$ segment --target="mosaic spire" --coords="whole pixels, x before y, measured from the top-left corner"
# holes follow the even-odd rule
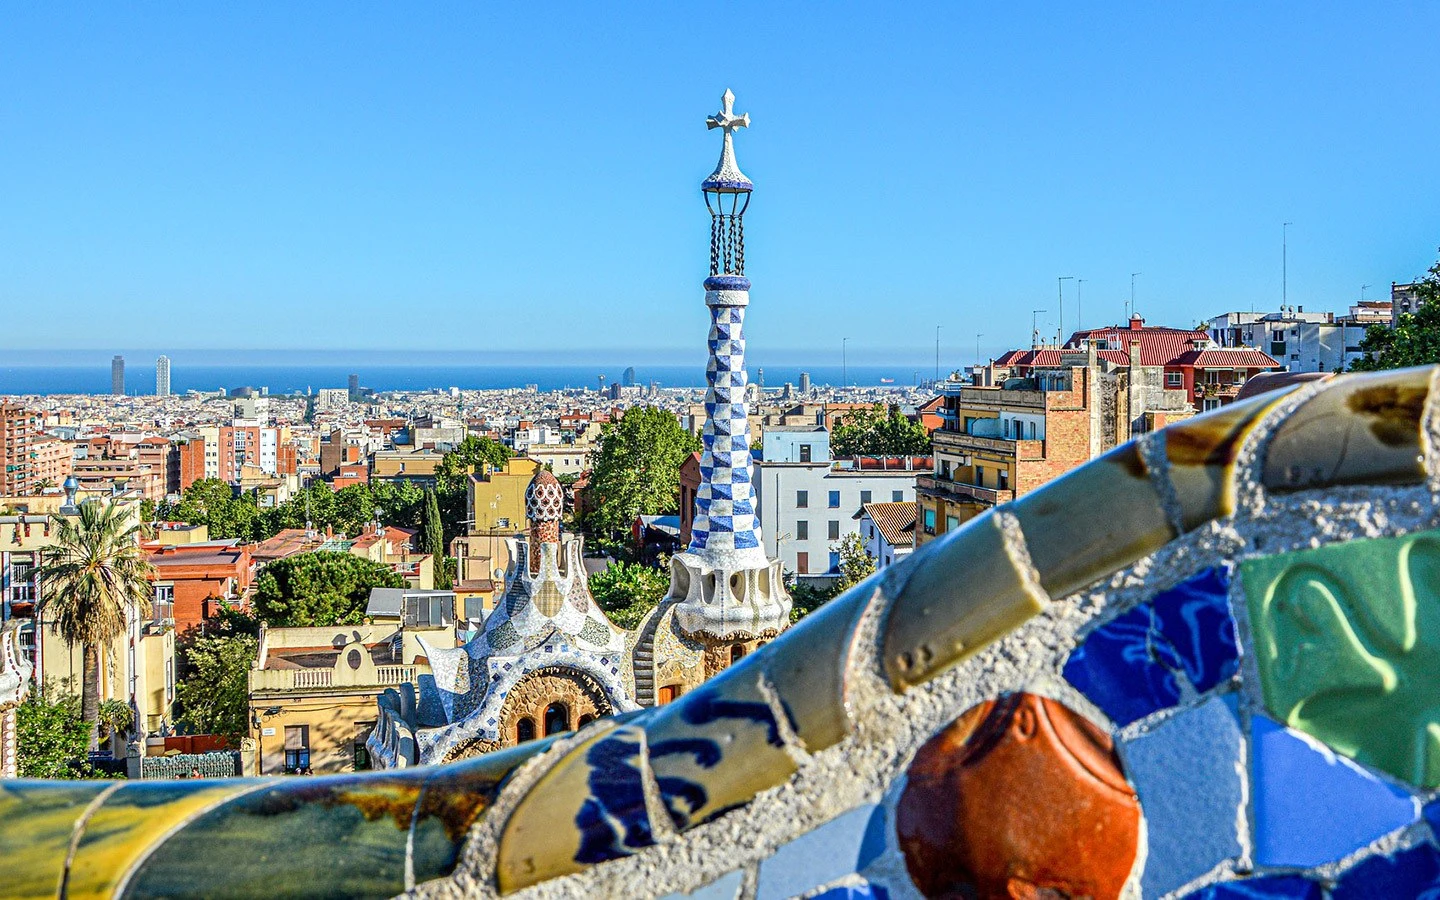
[[[734,155],[733,136],[736,129],[749,126],[749,116],[733,113],[734,95],[728,90],[723,94],[721,111],[707,119],[707,127],[723,129],[724,140],[721,157],[715,171],[702,182],[702,191],[711,216],[710,273],[704,284],[711,320],[708,344],[706,419],[702,435],[701,482],[689,551],[718,565],[763,566],[766,562],[752,488],[751,438],[746,397],[747,375],[744,365],[743,319],[748,302],[749,280],[744,277],[744,243],[743,220],[753,186],[740,170]]]

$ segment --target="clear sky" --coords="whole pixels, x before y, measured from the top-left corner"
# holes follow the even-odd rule
[[[402,348],[488,351],[546,349],[583,362],[597,346],[669,350],[703,347],[707,220],[697,186],[717,159],[720,137],[703,126],[728,85],[754,124],[736,140],[741,164],[758,186],[747,222],[751,346],[771,357],[830,359],[848,336],[851,361],[931,360],[938,323],[947,367],[971,360],[978,331],[985,349],[1027,342],[1033,308],[1055,329],[1058,275],[1082,276],[1085,324],[1119,321],[1136,271],[1138,310],[1153,322],[1182,325],[1231,309],[1272,308],[1281,298],[1281,222],[1289,222],[1289,302],[1334,311],[1424,272],[1440,246],[1440,69],[1433,58],[1440,3],[1261,3],[1039,4],[923,3],[322,4],[7,4],[0,55],[0,348]],[[1075,281],[1066,282],[1065,328],[1073,328]]]

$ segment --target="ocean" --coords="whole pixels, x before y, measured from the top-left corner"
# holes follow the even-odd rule
[[[431,389],[501,389],[536,384],[542,391],[598,386],[601,373],[609,385],[621,379],[626,367],[571,365],[365,365],[353,367],[330,364],[266,364],[186,365],[176,362],[171,367],[171,393],[182,394],[189,390],[211,391],[241,387],[266,388],[273,394],[346,387],[351,372],[359,375],[361,385],[376,391],[413,391]],[[0,365],[0,395],[109,394],[111,386],[109,358],[96,365]],[[851,386],[911,385],[933,373],[902,366],[850,365],[843,373]],[[703,387],[704,366],[658,365],[635,365],[635,383],[645,386],[654,381],[668,388]],[[764,385],[777,388],[787,382],[798,385],[802,371],[809,371],[813,386],[841,384],[842,366],[764,366]],[[155,371],[153,365],[126,365],[126,393],[141,396],[154,393]],[[760,366],[748,366],[751,382],[759,380]]]

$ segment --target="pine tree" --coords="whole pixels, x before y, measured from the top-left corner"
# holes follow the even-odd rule
[[[423,550],[433,555],[437,560],[445,555],[445,548],[443,536],[443,526],[440,511],[438,496],[433,489],[427,488],[425,492],[425,503],[422,514]]]

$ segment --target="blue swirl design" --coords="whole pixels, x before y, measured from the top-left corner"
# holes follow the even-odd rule
[[[1228,605],[1229,569],[1223,566],[1209,568],[1096,629],[1070,656],[1063,669],[1064,677],[1119,725],[1125,725],[1157,711],[1177,705],[1182,695],[1181,678],[1200,694],[1232,679],[1239,669],[1234,622]]]
[[[608,738],[595,743],[586,753],[586,761],[591,769],[587,782],[591,794],[582,804],[574,822],[582,835],[580,845],[574,859],[581,863],[597,863],[630,855],[636,850],[655,844],[646,808],[641,774],[638,764],[640,749],[638,742],[621,738]]]

